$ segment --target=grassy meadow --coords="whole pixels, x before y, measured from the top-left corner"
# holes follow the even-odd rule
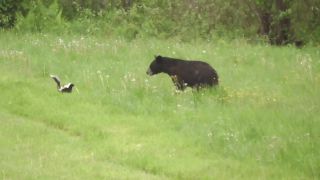
[[[309,46],[299,49],[292,46],[276,47],[265,44],[250,44],[241,39],[230,41],[221,40],[185,42],[175,40],[139,39],[129,41],[114,37],[102,37],[73,35],[27,34],[16,34],[12,32],[1,32],[0,39],[0,179],[320,179],[320,48]],[[176,92],[170,78],[165,74],[149,77],[145,73],[155,54],[186,59],[198,59],[208,62],[218,71],[220,78],[220,86],[216,89],[193,92],[190,88],[183,92]],[[50,78],[50,74],[57,74],[64,83],[73,82],[76,88],[72,94],[61,94],[57,92],[55,82]]]

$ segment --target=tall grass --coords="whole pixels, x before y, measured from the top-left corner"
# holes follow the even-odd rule
[[[320,97],[320,48],[310,47],[299,49],[292,47],[273,47],[263,44],[250,45],[243,40],[225,41],[197,41],[186,43],[173,40],[137,39],[129,42],[120,38],[70,35],[55,36],[48,34],[17,34],[1,32],[0,49],[0,90],[1,94],[0,109],[0,176],[4,179],[64,178],[69,179],[107,178],[126,179],[212,179],[316,179],[320,177],[319,141],[320,127],[319,117]],[[176,92],[170,79],[165,74],[152,77],[145,75],[148,65],[156,54],[188,59],[199,59],[208,62],[218,71],[222,81],[218,89],[212,90]],[[73,82],[77,89],[71,94],[61,94],[57,92],[54,82],[50,79],[49,74],[58,74],[63,82]]]

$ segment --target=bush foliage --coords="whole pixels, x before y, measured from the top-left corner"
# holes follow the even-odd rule
[[[173,37],[178,37],[184,40],[217,36],[238,37],[239,35],[251,38],[258,36],[267,36],[271,42],[275,42],[280,39],[280,44],[298,40],[319,42],[320,38],[320,2],[313,0],[300,1],[296,0],[289,1],[285,0],[243,0],[239,1],[225,0],[190,0],[186,1],[172,0],[113,0],[109,1],[105,0],[30,0],[21,0],[17,1],[9,0],[5,0],[0,2],[0,24],[1,28],[9,28],[14,27],[20,31],[42,32],[46,31],[62,33],[70,32],[96,34],[113,34],[123,36],[130,39],[140,36]]]

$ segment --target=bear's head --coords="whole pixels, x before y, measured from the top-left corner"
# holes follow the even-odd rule
[[[150,65],[149,68],[146,73],[151,76],[162,72],[162,70],[163,58],[159,55],[157,56],[155,56],[155,58]]]

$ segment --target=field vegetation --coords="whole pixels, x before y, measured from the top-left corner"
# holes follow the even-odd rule
[[[239,1],[223,0],[190,0],[186,1],[170,0],[155,1],[139,0],[72,0],[20,0],[0,0],[0,179],[320,179],[320,173],[320,20],[320,3],[315,0],[298,1],[276,0],[243,0]],[[155,55],[160,55],[184,59],[206,61],[216,69],[220,78],[220,86],[212,89],[177,91],[167,75],[147,76],[146,72]],[[55,82],[50,78],[51,74],[58,75],[64,84],[70,82],[76,84],[72,94],[62,94],[57,91]]]
[[[102,38],[91,36],[62,36],[43,34],[17,34],[10,32],[2,32],[0,47],[0,89],[1,93],[0,110],[1,178],[6,179],[62,178],[69,179],[107,178],[160,179],[198,178],[245,179],[319,179],[319,135],[320,79],[319,48],[310,46],[300,49],[291,46],[278,48],[264,44],[251,45],[244,40],[223,41],[195,41],[191,43],[185,43],[174,40],[139,39],[131,41],[115,38]],[[216,89],[197,92],[188,89],[184,92],[176,92],[169,77],[163,75],[148,77],[145,72],[155,54],[161,54],[189,59],[193,58],[205,60],[216,68],[221,78],[220,86]],[[59,94],[49,74],[57,74],[65,82],[71,81],[77,86],[72,94]]]

